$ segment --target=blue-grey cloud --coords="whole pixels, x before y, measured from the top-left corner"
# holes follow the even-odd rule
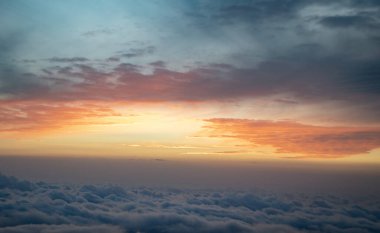
[[[77,62],[83,62],[90,61],[87,58],[83,57],[76,57],[66,58],[56,57],[52,57],[54,58],[49,58],[48,61],[53,62],[74,62],[72,63]]]
[[[379,232],[380,208],[377,200],[371,199],[351,199],[330,195],[283,194],[269,193],[262,191],[202,190],[155,188],[142,187],[138,188],[126,188],[110,185],[84,185],[52,184],[41,182],[34,183],[7,176],[1,174],[0,201],[0,232],[177,232],[286,232],[290,233],[303,232]],[[25,184],[32,187],[26,189]]]
[[[69,224],[50,225],[38,224],[28,224],[24,225],[20,225],[11,227],[5,227],[0,229],[0,233],[29,233],[33,232],[46,233],[124,233],[124,231],[118,227],[105,225],[83,226],[77,226]]]
[[[329,16],[331,17],[326,17],[321,20],[320,22],[324,25],[330,27],[343,27],[341,28],[352,27],[364,28],[375,29],[380,29],[378,24],[377,24],[376,20],[370,17],[360,16]]]

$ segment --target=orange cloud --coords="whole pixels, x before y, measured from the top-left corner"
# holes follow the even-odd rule
[[[110,108],[99,103],[87,102],[57,102],[35,101],[0,101],[0,132],[40,132],[49,130],[60,129],[68,126],[93,124],[100,123],[106,123],[99,120],[103,117],[119,115]]]
[[[307,157],[315,157],[326,158],[341,157],[358,154],[367,153],[372,150],[380,147],[380,128],[360,127],[329,127],[309,125],[286,121],[264,121],[240,119],[209,119],[205,121],[209,124],[205,125],[206,134],[211,137],[227,137],[240,139],[248,141],[254,146],[273,146],[278,153],[292,153]]]

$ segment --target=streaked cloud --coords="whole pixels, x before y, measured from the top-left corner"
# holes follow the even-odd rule
[[[0,103],[0,121],[7,123],[0,126],[0,132],[17,132],[22,133],[33,132],[35,133],[60,129],[70,126],[80,125],[103,124],[108,123],[101,118],[113,116],[121,116],[117,112],[103,104],[87,102],[73,102],[69,103],[65,102],[26,101],[4,101]]]
[[[210,137],[233,138],[240,139],[252,143],[252,147],[263,146],[271,146],[275,148],[277,153],[297,154],[300,157],[318,157],[322,158],[337,157],[343,157],[351,155],[367,153],[375,149],[380,148],[380,129],[368,127],[332,127],[308,125],[295,122],[283,121],[273,122],[275,121],[237,119],[207,119],[204,133]]]

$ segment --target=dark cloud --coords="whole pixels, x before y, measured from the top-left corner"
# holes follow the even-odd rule
[[[39,93],[48,93],[49,87],[44,84],[41,79],[38,78],[38,76],[32,73],[22,73],[22,70],[21,70],[15,66],[6,64],[2,67],[0,67],[0,93],[3,95],[1,99],[5,98],[9,99],[10,98],[30,98],[26,96],[35,96]]]
[[[0,196],[0,232],[56,232],[60,233],[67,232],[161,232],[253,232],[261,233],[270,232],[378,232],[380,228],[379,221],[380,205],[373,199],[351,200],[329,195],[314,195],[296,194],[278,195],[273,193],[241,191],[209,190],[187,190],[152,188],[133,188],[125,189],[117,186],[87,185],[80,187],[72,185],[55,185],[44,183],[31,183],[35,188],[31,190],[24,190],[14,189],[21,181],[15,178],[1,175],[1,180],[7,180],[12,181],[0,187],[0,192],[9,194]],[[96,197],[98,201],[87,200],[89,195]]]
[[[0,189],[4,189],[5,188],[18,190],[23,191],[31,191],[34,189],[34,185],[30,182],[26,181],[22,181],[17,179],[14,177],[10,177],[3,175],[0,172]]]
[[[45,233],[123,233],[124,231],[118,227],[112,226],[103,225],[95,226],[77,226],[69,224],[50,225],[38,224],[27,224],[25,225],[21,225],[10,227],[5,227],[0,229],[0,233],[30,233],[34,232]]]
[[[116,56],[111,56],[113,57],[109,57],[107,60],[107,61],[112,62],[119,62],[120,61],[120,57]]]
[[[301,7],[306,5],[312,3],[310,0],[307,4],[304,0],[287,0],[279,2],[274,0],[269,0],[265,1],[254,1],[246,2],[242,1],[234,3],[230,1],[219,1],[219,3],[214,3],[214,6],[221,5],[221,7],[216,7],[214,16],[217,22],[226,23],[239,23],[239,21],[248,22],[252,24],[259,23],[263,23],[269,20],[274,20],[284,18],[294,17],[297,12]],[[210,0],[210,5],[213,5]]]
[[[45,86],[38,78],[37,76],[18,64],[15,60],[17,52],[19,51],[19,47],[25,43],[26,39],[30,33],[30,31],[16,25],[12,25],[12,22],[17,16],[11,14],[1,13],[0,20],[4,23],[0,35],[0,99],[5,98],[1,95],[6,95],[9,97],[24,95],[32,95],[42,90],[46,92]],[[8,1],[1,2],[4,6],[0,7],[2,11],[17,9],[17,3]],[[24,61],[35,61],[32,59],[27,59]]]
[[[130,58],[139,57],[144,55],[148,55],[154,53],[155,49],[155,47],[153,46],[147,46],[149,47],[141,48],[133,48],[128,50],[128,51],[121,53],[120,57]]]
[[[323,18],[320,22],[323,25],[334,28],[339,28],[354,27],[361,28],[376,29],[380,29],[378,23],[373,19],[374,18],[357,15],[353,16],[332,16]]]
[[[365,7],[379,7],[380,5],[379,1],[375,0],[349,0],[344,2],[348,2],[348,4],[353,6],[356,7],[360,8]]]
[[[253,48],[257,43],[263,50],[248,52],[251,48],[247,46],[245,51],[233,55],[232,59],[246,62],[247,66],[255,66],[255,60],[260,60],[258,68],[250,71],[252,83],[244,85],[253,86],[259,86],[262,82],[257,80],[261,76],[276,76],[278,79],[262,78],[271,85],[260,87],[266,90],[275,90],[280,93],[293,92],[302,95],[298,98],[303,99],[311,96],[334,99],[345,99],[351,104],[357,104],[358,97],[368,93],[379,95],[379,79],[375,78],[377,68],[373,64],[378,64],[380,59],[378,42],[373,39],[379,36],[380,8],[378,2],[374,1],[295,1],[251,1],[247,2],[215,1],[210,1],[192,11],[197,13],[191,16],[194,27],[211,32],[222,38],[230,35],[225,31],[236,33],[251,41]],[[294,85],[299,87],[294,87],[278,89],[281,85]],[[367,97],[370,102],[375,96]],[[336,9],[346,9],[338,13]],[[315,26],[321,24],[329,28]],[[374,74],[371,78],[366,73]],[[204,16],[199,18],[199,14]],[[250,65],[248,60],[252,61]]]
[[[110,35],[116,32],[118,30],[114,29],[104,28],[103,29],[99,29],[90,31],[88,31],[82,34],[83,36],[88,37],[92,37],[102,35]]]
[[[188,11],[186,15],[194,20],[195,25],[203,27],[207,27],[221,25],[237,25],[243,23],[247,26],[260,30],[260,33],[265,33],[269,30],[274,33],[283,33],[280,28],[284,29],[294,23],[299,26],[307,24],[314,20],[318,20],[319,16],[314,12],[310,12],[309,18],[299,13],[309,7],[326,7],[325,13],[329,14],[328,9],[347,8],[351,10],[345,15],[340,15],[340,13],[333,13],[332,15],[321,20],[324,23],[329,26],[338,27],[367,25],[378,26],[378,15],[376,15],[380,6],[376,0],[360,1],[351,0],[327,1],[309,0],[311,1],[299,0],[285,0],[280,2],[273,0],[234,1],[224,0],[218,1],[197,1],[192,8]],[[275,25],[282,25],[284,27],[272,27]]]
[[[76,57],[68,58],[56,57],[52,57],[54,58],[49,58],[48,61],[53,62],[73,62],[71,63],[78,62],[86,62],[90,60],[84,57]]]

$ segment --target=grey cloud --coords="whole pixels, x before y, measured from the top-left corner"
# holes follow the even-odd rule
[[[25,41],[30,31],[20,28],[10,26],[12,19],[2,18],[8,15],[6,14],[1,14],[0,19],[5,25],[4,29],[2,28],[0,35],[0,95],[4,94],[12,96],[17,96],[24,95],[26,96],[35,94],[43,89],[46,91],[45,86],[38,78],[38,76],[30,72],[22,66],[19,65],[15,60],[15,54],[19,52],[19,48]],[[16,6],[8,1],[4,1],[5,4],[3,9],[8,9]],[[26,61],[35,61],[26,59]]]
[[[221,22],[232,22],[235,20],[244,21],[248,21],[252,23],[262,23],[268,20],[276,19],[287,17],[295,17],[295,13],[303,6],[308,4],[304,1],[300,0],[287,0],[279,2],[274,0],[269,0],[265,1],[238,2],[233,4],[229,1],[223,1],[222,7],[220,7],[215,15]],[[308,3],[311,4],[310,0]]]
[[[147,46],[149,47],[141,48],[134,48],[130,49],[127,51],[122,53],[121,56],[121,57],[130,58],[139,57],[144,55],[148,55],[154,53],[155,49],[155,47],[153,46]]]
[[[11,177],[5,176],[0,173],[0,189],[8,188],[9,189],[14,189],[22,191],[31,191],[36,187],[32,183],[27,181],[23,181],[19,180],[14,177]]]
[[[252,232],[260,233],[273,232],[378,232],[380,228],[380,207],[377,200],[369,198],[359,199],[349,199],[331,195],[279,194],[260,191],[208,190],[153,188],[144,187],[136,188],[125,188],[109,185],[86,185],[82,186],[51,184],[41,182],[30,183],[35,187],[31,190],[13,189],[22,182],[16,178],[1,175],[1,180],[8,180],[0,188],[2,195],[0,195],[0,232],[44,232],[48,233],[61,232],[165,232]],[[98,199],[94,202],[85,198],[89,195]]]
[[[360,7],[358,8],[365,7],[378,7],[380,6],[380,2],[376,0],[347,0],[349,1],[345,1],[347,2],[351,5],[355,7]]]
[[[48,61],[53,62],[86,62],[90,60],[84,57],[74,57],[68,58],[58,57],[54,57],[52,58],[47,59]]]
[[[29,233],[33,232],[46,233],[123,233],[124,231],[118,227],[112,226],[103,225],[95,226],[77,226],[69,224],[51,225],[37,224],[39,225],[27,224],[28,225],[23,225],[11,227],[5,227],[0,229],[0,233]]]
[[[248,41],[252,41],[252,48],[248,46],[242,51],[236,51],[231,56],[232,63],[238,60],[248,66],[282,63],[290,69],[294,67],[300,70],[307,70],[314,66],[317,70],[332,74],[328,79],[332,82],[324,87],[331,86],[343,91],[347,90],[346,84],[351,86],[348,94],[354,94],[356,84],[359,88],[355,90],[367,91],[361,86],[371,87],[378,86],[378,79],[373,79],[369,82],[364,73],[369,72],[374,69],[363,70],[363,65],[377,63],[380,59],[378,55],[379,47],[377,42],[373,40],[379,33],[379,20],[380,5],[374,1],[296,1],[261,1],[239,2],[223,1],[211,1],[204,4],[207,10],[201,7],[192,10],[205,16],[200,19],[196,16],[193,17],[193,27],[198,28],[204,28],[210,33],[215,32],[219,38],[224,38],[230,34],[225,32],[236,32]],[[309,86],[318,85],[313,82],[315,69],[311,69],[308,74],[304,73],[294,75],[306,75],[299,84]],[[325,7],[324,13],[328,16],[321,16],[311,7]],[[343,14],[338,12],[334,14],[338,8],[349,9],[349,13]],[[279,73],[285,73],[275,65],[270,69]],[[290,77],[280,78],[284,82],[293,82]],[[329,29],[314,26],[320,23],[330,28]],[[255,44],[259,44],[260,50],[253,49]],[[348,31],[342,32],[339,28],[353,29]],[[331,90],[325,90],[323,94],[329,94]],[[220,23],[220,19],[225,22],[229,24]]]
[[[220,0],[216,1],[197,1],[191,9],[192,10],[186,12],[189,17],[193,17],[193,19],[199,23],[202,21],[204,22],[222,24],[229,24],[247,22],[251,24],[262,23],[268,20],[277,19],[284,17],[294,17],[298,10],[304,6],[315,3],[317,1],[290,0],[286,0],[279,2],[274,0],[258,1],[237,1]]]
[[[375,29],[379,29],[379,25],[376,21],[376,20],[370,17],[366,16],[355,15],[353,16],[332,16],[323,18],[320,22],[323,25],[334,28],[338,28],[355,27],[360,28]]]
[[[84,36],[88,37],[92,37],[100,35],[109,35],[114,33],[118,30],[115,29],[105,28],[101,29],[100,29],[89,31],[88,31],[82,34]]]
[[[8,95],[8,98],[27,98],[30,96],[37,96],[41,94],[49,92],[49,87],[43,83],[39,76],[32,73],[25,73],[21,70],[15,66],[11,65],[11,66],[6,65],[0,68],[0,94],[4,94]]]
[[[113,57],[109,57],[107,60],[107,61],[112,62],[119,62],[120,61],[120,57],[116,56],[111,56]]]

